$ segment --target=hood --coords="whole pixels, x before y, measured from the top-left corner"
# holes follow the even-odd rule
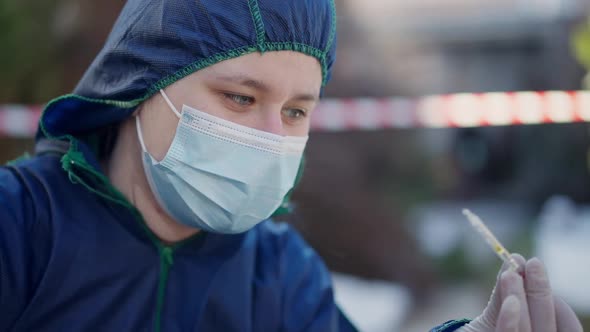
[[[103,48],[89,67],[72,94],[64,95],[49,102],[41,116],[37,138],[60,138],[85,134],[97,129],[118,123],[131,115],[137,106],[159,90],[201,69],[219,62],[250,53],[287,50],[300,52],[317,58],[321,65],[324,85],[329,79],[331,68],[335,58],[336,18],[334,0],[129,0],[124,7]]]

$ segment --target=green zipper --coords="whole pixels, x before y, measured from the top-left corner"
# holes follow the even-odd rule
[[[156,310],[156,314],[154,324],[154,332],[160,332],[161,328],[161,317],[163,309],[165,294],[169,272],[173,264],[173,256],[174,248],[167,246],[159,245],[160,265],[160,277],[158,285],[158,289]]]
[[[156,247],[157,247],[160,258],[160,276],[158,284],[158,288],[156,308],[154,324],[154,332],[161,332],[163,306],[164,306],[167,283],[170,270],[174,262],[174,258],[173,256],[176,249],[188,243],[198,239],[203,240],[207,233],[201,231],[190,237],[177,243],[171,245],[167,245],[160,241],[143,221],[141,224]]]

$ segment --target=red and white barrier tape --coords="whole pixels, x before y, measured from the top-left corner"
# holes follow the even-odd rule
[[[590,122],[590,91],[547,91],[538,92],[479,93],[475,94],[467,93],[432,96],[412,99],[408,98],[356,99],[327,99],[322,101],[312,116],[312,130],[318,132],[357,130],[366,131],[397,128],[426,128],[469,127],[555,123]],[[0,136],[29,137],[34,135],[42,106],[0,105]]]
[[[40,115],[43,108],[42,106],[20,105],[8,104],[6,105],[0,105],[0,137],[7,137],[26,138],[34,136],[36,132]]]
[[[466,93],[434,96],[412,99],[397,98],[377,99],[326,100],[316,109],[312,118],[312,128],[317,131],[370,130],[396,128],[417,128],[472,127],[489,126],[581,122],[590,121],[590,91],[547,91],[539,92],[481,93],[477,94]]]

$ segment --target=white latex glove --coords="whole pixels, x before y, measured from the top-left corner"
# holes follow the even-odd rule
[[[533,258],[527,261],[521,256],[517,254],[513,256],[521,267],[517,272],[509,271],[506,265],[502,267],[498,276],[496,285],[488,303],[482,314],[466,325],[456,331],[460,332],[584,332],[581,324],[572,309],[562,300],[552,294],[549,281],[543,264],[539,259]]]

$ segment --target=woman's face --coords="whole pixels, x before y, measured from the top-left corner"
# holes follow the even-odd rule
[[[310,128],[310,116],[318,101],[322,79],[321,66],[316,58],[298,52],[282,51],[281,52],[253,53],[221,62],[201,70],[179,81],[164,90],[179,112],[183,104],[199,110],[235,123],[282,136],[307,136]],[[142,105],[139,113],[146,147],[149,153],[157,160],[162,160],[171,144],[179,120],[166,103],[161,95],[157,94]]]

